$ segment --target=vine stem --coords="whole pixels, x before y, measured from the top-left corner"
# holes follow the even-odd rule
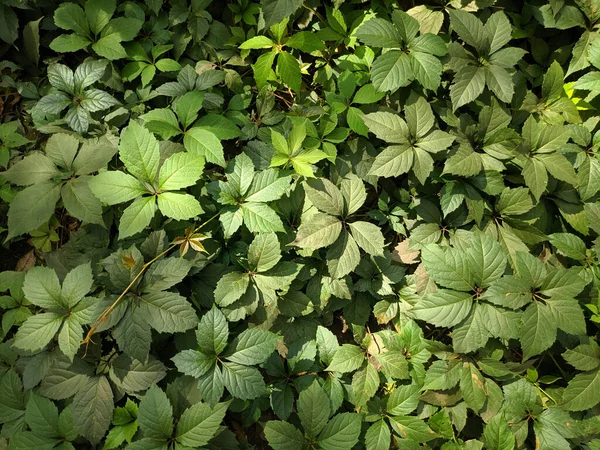
[[[112,312],[129,291],[148,268],[153,263],[164,256],[180,244],[171,244],[168,248],[143,265],[140,270],[129,284],[118,297],[102,314],[94,323],[82,341],[80,345],[86,345],[86,351],[84,355],[87,354],[87,348],[93,335],[101,324],[106,321]],[[193,233],[197,232],[219,215],[218,213],[217,213],[194,229]]]

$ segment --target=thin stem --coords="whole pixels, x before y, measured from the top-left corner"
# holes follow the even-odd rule
[[[116,307],[147,269],[153,263],[164,256],[180,244],[171,244],[168,248],[143,265],[140,270],[129,284],[119,296],[101,315],[92,326],[81,343],[80,345],[86,345],[86,355],[87,353],[87,348],[90,342],[92,336],[100,325],[107,320],[109,316]],[[194,233],[198,231],[218,216],[219,214],[217,213],[209,219],[201,224],[196,228],[194,229]]]

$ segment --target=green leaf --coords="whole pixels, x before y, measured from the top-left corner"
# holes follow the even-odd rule
[[[70,180],[64,184],[61,190],[61,195],[63,203],[69,214],[82,221],[97,224],[104,226],[104,221],[102,215],[102,206],[97,197],[93,194],[88,185],[88,179],[81,178]]]
[[[448,11],[450,17],[450,21],[453,29],[464,42],[473,47],[481,54],[493,53],[491,50],[490,42],[495,40],[490,38],[494,37],[494,29],[499,27],[501,24],[496,24],[493,22],[486,28],[474,14],[461,10],[452,9]],[[495,44],[498,44],[504,39],[500,37]]]
[[[258,370],[253,367],[249,367],[232,362],[228,362],[222,364],[223,378],[223,383],[231,395],[242,400],[248,400],[256,398],[266,393],[266,387],[262,376]]]
[[[485,72],[485,76],[486,84],[488,87],[501,101],[509,103],[514,95],[514,87],[512,79],[508,72],[503,68],[496,65],[490,65]]]
[[[556,326],[565,332],[576,335],[586,335],[586,326],[583,312],[576,299],[562,298],[558,298],[554,297],[547,300],[546,303],[553,315]]]
[[[511,39],[512,31],[512,27],[508,18],[503,11],[498,11],[489,17],[484,26],[486,34],[490,37],[489,42],[489,52],[490,54],[494,53],[506,45]]]
[[[176,136],[182,133],[178,121],[173,112],[170,109],[162,108],[152,110],[145,114],[140,116],[144,121],[146,128],[153,133],[156,133],[164,139],[168,139],[174,136]]]
[[[195,127],[199,127],[213,133],[219,140],[234,139],[240,136],[240,131],[233,122],[224,116],[215,114],[207,114],[202,117],[195,123]]]
[[[145,317],[150,326],[159,332],[183,332],[195,327],[198,321],[195,311],[191,304],[183,297],[175,293],[155,291],[150,293],[144,294],[140,299],[140,311]]]
[[[473,274],[471,273],[468,260],[465,253],[456,249],[429,244],[422,249],[422,260],[425,267],[432,278],[439,284],[450,289],[454,289],[467,292],[473,290],[474,284]]]
[[[523,187],[519,187],[514,189],[506,188],[502,191],[496,204],[496,208],[501,215],[520,215],[529,212],[534,206],[529,190]]]
[[[418,147],[414,147],[414,152],[413,171],[415,175],[421,184],[424,185],[433,169],[433,165],[434,163],[432,157],[425,151]]]
[[[320,39],[318,35],[309,31],[303,31],[301,32],[294,33],[286,43],[287,46],[293,48],[300,50],[306,53],[311,53],[315,51],[322,50],[326,49],[324,42]]]
[[[210,131],[201,128],[195,127],[188,130],[187,131],[184,136],[184,145],[187,150],[192,153],[205,158],[206,161],[220,166],[225,167],[225,162],[223,148],[219,140],[215,134]]]
[[[216,366],[216,356],[209,356],[201,352],[194,350],[183,350],[171,358],[178,370],[186,375],[196,378],[200,378]]]
[[[306,434],[311,439],[316,437],[327,424],[330,414],[330,410],[329,401],[326,393],[320,385],[318,381],[314,380],[311,384],[300,392],[297,404],[297,412]]]
[[[162,192],[157,198],[159,210],[166,216],[178,220],[183,220],[191,218],[201,214],[203,210],[198,201],[191,194],[168,192]]]
[[[272,354],[280,339],[277,335],[268,331],[258,328],[251,328],[244,331],[231,342],[226,358],[230,361],[244,365],[253,365],[262,364]]]
[[[412,310],[419,319],[424,320],[437,326],[444,327],[450,327],[457,324],[467,317],[471,309],[473,301],[470,294],[448,290],[440,290],[428,294],[420,300]]]
[[[202,174],[204,167],[204,159],[194,154],[186,153],[176,153],[165,160],[160,170],[158,180],[158,190],[178,190],[195,184]]]
[[[298,61],[290,53],[284,52],[278,53],[277,62],[277,72],[279,76],[287,86],[289,86],[294,92],[298,93],[300,92],[302,79],[300,67]]]
[[[241,297],[247,290],[249,283],[249,277],[247,273],[235,272],[230,272],[232,273],[225,274],[219,281],[214,292],[215,302],[220,306],[229,306]]]
[[[544,76],[542,86],[542,98],[548,101],[554,100],[560,97],[564,91],[564,73],[561,66],[558,61],[554,61],[550,66]]]
[[[410,56],[415,79],[428,90],[435,90],[440,86],[441,80],[441,74],[443,70],[442,64],[438,58],[430,54],[417,51],[413,51]]]
[[[373,364],[368,363],[367,365],[355,372],[352,378],[351,390],[351,394],[350,398],[355,407],[359,408],[366,405],[366,404],[375,394],[379,388],[380,379],[379,378],[379,373]]]
[[[89,180],[88,185],[94,195],[101,201],[109,205],[124,203],[140,196],[148,192],[142,183],[130,175],[119,171],[108,171],[99,174]]]
[[[201,109],[204,97],[202,93],[196,91],[192,91],[185,94],[178,99],[174,106],[178,117],[184,128],[189,127],[196,119],[198,115],[198,111]]]
[[[530,157],[525,164],[522,173],[526,184],[529,188],[534,197],[538,200],[546,189],[548,182],[547,167],[540,161]]]
[[[491,450],[512,450],[515,445],[515,437],[506,420],[502,414],[497,414],[486,424],[483,435],[487,448]]]
[[[419,387],[415,385],[398,385],[388,398],[386,408],[389,414],[396,416],[408,415],[417,408],[419,401],[418,397],[419,395]],[[428,378],[430,378],[432,371],[427,372],[425,381],[427,387]],[[451,387],[459,381],[457,377]],[[431,381],[428,382],[431,386]]]
[[[22,350],[35,351],[43,349],[53,338],[59,329],[62,323],[62,316],[56,313],[49,312],[47,313],[40,313],[29,317],[19,328],[15,336],[14,342],[14,346]]]
[[[408,84],[413,74],[413,59],[407,54],[399,50],[390,50],[377,58],[373,64],[371,70],[371,79],[374,86],[378,91],[389,91],[393,92]]]
[[[466,252],[473,281],[477,286],[486,287],[490,285],[500,278],[504,273],[506,267],[507,261],[506,257],[499,243],[489,235],[481,232],[476,232],[470,240],[469,246]]]
[[[73,359],[79,349],[80,344],[83,336],[83,328],[77,319],[72,316],[66,318],[63,323],[60,331],[58,335],[58,342],[61,352],[71,360]]]
[[[365,202],[367,198],[367,194],[362,180],[354,174],[350,174],[343,178],[340,184],[340,189],[344,202],[344,215],[348,216],[359,210]]]
[[[265,22],[265,28],[268,28],[288,18],[300,8],[302,3],[301,0],[262,0],[261,3],[262,11]]]
[[[563,406],[567,411],[581,411],[592,408],[600,402],[600,370],[595,370],[578,374],[570,381],[562,396]]]
[[[364,351],[359,347],[349,344],[343,344],[336,352],[326,370],[328,371],[345,373],[354,371],[361,367],[365,359]]]
[[[244,50],[249,49],[257,49],[270,48],[274,46],[274,42],[266,36],[262,36],[258,35],[260,36],[255,36],[247,40],[238,46],[239,48]]]
[[[344,213],[344,200],[340,191],[333,183],[326,179],[315,179],[311,180],[307,180],[304,185],[304,188],[306,195],[312,204],[322,212],[336,216],[342,216]]]
[[[178,443],[184,446],[191,447],[201,447],[206,445],[213,438],[220,426],[229,405],[228,403],[219,403],[213,408],[204,403],[197,403],[186,410],[182,415],[177,425],[176,437],[175,438]]]
[[[165,393],[157,386],[153,386],[146,392],[139,405],[138,420],[139,426],[146,438],[153,439],[164,443],[171,438],[173,431],[173,409]]]
[[[327,253],[327,264],[331,277],[336,278],[341,278],[353,271],[356,268],[360,261],[360,252],[355,240],[347,231],[343,230],[339,236],[329,249]]]
[[[252,232],[258,233],[279,232],[284,230],[282,222],[276,212],[264,203],[246,202],[241,205],[241,209],[245,226]]]
[[[522,317],[521,334],[520,339],[523,350],[523,359],[525,360],[531,357],[539,354],[550,347],[556,339],[556,327],[555,320],[550,309],[545,305],[539,302],[535,302],[527,307]]]
[[[414,18],[405,12],[401,10],[394,10],[392,13],[392,19],[395,26],[400,33],[403,42],[411,42],[416,35],[419,31],[419,22]]]
[[[121,134],[121,140],[119,146],[119,157],[126,166],[128,171],[136,177],[153,184],[156,178],[158,171],[160,158],[158,141],[150,132],[133,121],[131,121]]]
[[[166,374],[166,367],[157,359],[151,356],[144,361],[137,360],[125,355],[121,355],[114,359],[110,372],[111,380],[119,386],[126,390],[131,392],[144,391],[164,378]]]
[[[218,355],[224,350],[227,345],[227,340],[229,336],[229,328],[224,315],[219,309],[213,306],[201,319],[196,332],[196,339],[198,343],[198,348],[204,353],[212,355]]]
[[[408,143],[409,129],[405,121],[401,118],[398,115],[386,112],[375,112],[363,116],[363,120],[371,132],[375,134],[378,138],[390,143],[404,144]]]
[[[99,40],[92,44],[92,49],[100,56],[105,58],[109,60],[116,60],[128,57],[127,54],[123,47],[120,43],[122,39],[116,34],[111,34],[100,38]],[[154,70],[154,67],[151,68]]]
[[[27,273],[24,279],[23,288],[23,293],[28,301],[37,306],[47,309],[59,308],[63,305],[60,282],[54,270],[46,267],[32,267]]]
[[[300,431],[288,422],[282,421],[268,421],[264,429],[265,436],[270,446],[275,450],[302,450],[305,446],[306,440]]]
[[[359,414],[351,413],[342,413],[337,415],[330,421],[327,424],[318,437],[318,443],[321,449],[326,450],[336,450],[352,448],[358,441],[361,429],[362,418]]]
[[[248,249],[248,262],[253,269],[253,271],[258,273],[267,271],[275,266],[281,258],[281,252],[279,242],[275,233],[264,233],[257,236],[250,245]]]
[[[103,139],[95,140],[91,140],[85,141],[74,160],[72,165],[76,175],[80,176],[96,172],[105,167],[110,162],[117,151],[117,147],[108,141]]]
[[[91,31],[95,34],[99,34],[108,23],[115,11],[116,7],[116,2],[113,0],[103,1],[105,0],[88,0],[85,5],[85,14],[90,25]]]
[[[385,450],[390,448],[391,442],[391,436],[389,427],[383,418],[371,424],[369,428],[365,434],[365,446],[367,450]]]
[[[268,80],[273,78],[273,71],[272,67],[276,57],[277,53],[275,52],[268,52],[258,57],[256,61],[252,66],[256,83],[258,89],[260,89],[266,85]]]
[[[597,344],[581,344],[571,350],[571,349],[566,350],[566,352],[562,354],[563,358],[571,365],[577,369],[583,371],[593,370],[600,367],[600,349]]]
[[[377,155],[368,175],[372,175],[386,177],[396,177],[409,172],[413,164],[414,151],[406,144],[404,145],[393,145],[388,147]]]
[[[149,225],[157,209],[155,198],[156,197],[150,196],[136,199],[132,204],[125,209],[119,223],[119,239],[123,239],[143,231],[144,228]]]
[[[53,404],[51,400],[39,396],[32,392],[29,396],[25,413],[25,419],[32,431],[38,435],[50,438],[55,437],[57,432],[59,416],[57,407]]]
[[[89,36],[90,31],[87,18],[84,12],[77,4],[71,3],[63,3],[54,11],[54,22],[56,26],[65,30],[71,30],[80,35],[85,36]]]
[[[579,166],[577,176],[577,184],[582,201],[587,201],[597,193],[600,189],[600,161],[593,158],[585,158],[582,164]]]
[[[361,25],[354,33],[354,34],[360,41],[369,46],[373,47],[396,48],[400,47],[401,43],[401,37],[397,29],[389,21],[378,18],[372,18]]]
[[[482,93],[485,86],[486,74],[485,70],[476,66],[467,66],[455,75],[454,82],[450,88],[450,95],[452,103],[453,111],[455,111],[460,107],[474,101]]]
[[[579,261],[583,261],[586,257],[586,246],[583,240],[574,234],[566,233],[555,233],[548,236],[550,242],[556,249],[559,254],[572,258]]]
[[[460,381],[460,389],[466,404],[474,411],[479,411],[484,405],[487,396],[484,382],[484,378],[474,364],[468,363],[463,365]]]
[[[340,234],[342,228],[342,224],[336,217],[321,213],[317,213],[312,216],[308,222],[303,221],[298,229],[296,238],[292,244],[302,248],[316,249],[328,246],[334,243]]]
[[[483,309],[476,303],[475,303],[471,314],[461,323],[454,328],[452,332],[452,339],[455,352],[463,353],[469,353],[485,346],[490,336],[487,326],[486,319],[483,313]]]
[[[267,169],[257,173],[254,177],[246,195],[246,201],[249,202],[261,202],[260,203],[273,201],[281,198],[288,188],[291,180],[291,176],[282,176],[277,169]]]
[[[60,175],[60,172],[51,159],[41,153],[36,152],[26,157],[14,165],[7,171],[2,174],[8,181],[14,184],[25,186],[32,185],[46,181]]]
[[[367,253],[374,256],[383,256],[384,238],[379,227],[371,223],[362,221],[357,221],[348,224],[351,233],[358,246],[362,248]]]
[[[426,442],[436,438],[437,436],[435,432],[429,428],[426,423],[416,417],[410,416],[395,416],[391,418],[390,423],[392,429],[399,437],[419,442]]]
[[[19,22],[17,16],[11,7],[3,5],[1,10],[0,19],[0,39],[9,44],[12,45],[18,37]]]
[[[67,35],[61,35],[55,38],[50,44],[50,48],[56,52],[62,53],[65,52],[73,52],[84,49],[90,45],[91,41],[86,37],[75,34],[71,34]]]
[[[542,289],[539,291],[544,295],[550,297],[562,297],[573,298],[579,294],[584,288],[587,283],[580,277],[580,271],[578,267],[573,267],[570,269],[556,269],[549,272],[542,282]]]
[[[109,427],[112,418],[114,406],[113,394],[109,382],[105,376],[95,376],[89,380],[75,396],[72,404],[73,414],[73,422],[78,432],[93,444],[97,444],[104,436]]]

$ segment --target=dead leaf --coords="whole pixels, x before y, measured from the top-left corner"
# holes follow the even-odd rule
[[[415,264],[419,262],[419,258],[420,250],[409,249],[410,243],[409,239],[405,239],[396,246],[392,252],[392,259],[399,262],[406,264]]]
[[[27,270],[35,265],[36,259],[34,250],[32,250],[20,258],[16,265],[15,271],[23,271]]]

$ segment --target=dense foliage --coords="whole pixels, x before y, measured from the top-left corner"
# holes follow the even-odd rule
[[[0,235],[4,243],[0,255],[0,449],[323,449],[600,449],[599,251],[600,247],[600,2],[596,0],[373,0],[169,0],[78,0],[0,0]]]

